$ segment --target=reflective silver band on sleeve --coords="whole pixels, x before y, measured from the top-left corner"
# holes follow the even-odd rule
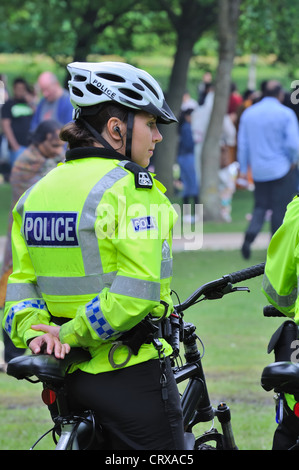
[[[163,279],[167,278],[172,277],[173,271],[173,260],[171,256],[171,253],[169,245],[167,240],[164,240],[162,246],[162,256],[161,269],[160,278]]]
[[[163,279],[167,278],[172,277],[173,271],[173,262],[172,258],[167,260],[162,260],[161,265],[161,269],[160,278]]]
[[[110,287],[116,275],[116,270],[115,272],[105,273],[93,276],[71,277],[58,277],[38,276],[37,281],[42,293],[46,295],[55,295],[68,296],[85,295],[96,294],[106,287]]]
[[[265,274],[263,278],[262,286],[264,290],[269,296],[278,306],[286,308],[290,307],[295,304],[297,297],[298,287],[294,287],[290,294],[286,295],[279,295],[274,288]]]
[[[123,295],[128,296],[134,298],[142,299],[150,301],[160,301],[160,283],[133,278],[119,275],[115,279],[110,289],[111,293]]]
[[[8,302],[12,301],[17,302],[27,299],[38,298],[43,299],[39,288],[36,284],[30,283],[8,283],[6,293],[6,301]]]

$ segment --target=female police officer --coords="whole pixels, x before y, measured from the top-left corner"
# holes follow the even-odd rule
[[[22,196],[14,209],[13,244],[14,270],[9,280],[7,293],[4,326],[17,347],[27,345],[36,354],[43,349],[59,358],[67,354],[72,346],[88,348],[92,359],[73,368],[67,379],[75,407],[94,409],[112,449],[183,449],[183,433],[182,416],[178,393],[168,360],[171,348],[162,338],[157,341],[144,337],[135,344],[131,344],[132,333],[149,315],[160,318],[171,313],[170,281],[172,273],[171,230],[177,217],[164,193],[164,187],[146,170],[155,147],[163,139],[156,124],[175,122],[176,118],[166,103],[160,86],[148,73],[126,64],[108,62],[104,63],[72,63],[68,67],[71,77],[69,84],[71,101],[75,109],[74,120],[62,129],[61,138],[69,143],[65,161]],[[130,347],[120,341],[125,337]]]

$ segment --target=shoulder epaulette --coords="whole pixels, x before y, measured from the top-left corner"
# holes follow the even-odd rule
[[[133,173],[135,177],[135,188],[151,189],[153,185],[153,182],[152,177],[149,172],[149,171],[137,164],[133,162],[129,161],[123,165],[124,167],[125,168]]]

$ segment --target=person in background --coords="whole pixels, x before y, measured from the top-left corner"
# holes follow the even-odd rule
[[[236,115],[239,107],[240,107],[243,101],[243,99],[241,95],[238,91],[237,89],[237,85],[235,83],[231,83],[230,93],[228,107],[227,113],[230,114]]]
[[[220,158],[219,181],[219,187],[221,207],[221,216],[224,221],[231,222],[232,198],[236,188],[236,181],[238,173],[239,164],[235,161],[236,129],[234,123],[232,122],[231,115],[226,114],[224,117],[222,133],[220,143],[220,151],[221,153]]]
[[[32,103],[33,99],[33,95],[30,91],[28,84],[23,78],[16,78],[13,83],[13,97],[8,99],[4,104],[1,111],[2,125],[3,133],[8,141],[10,158],[10,166],[12,167],[19,154],[22,153],[28,144],[28,139],[32,116],[34,112],[34,108]]]
[[[246,179],[248,168],[251,168],[254,185],[254,207],[252,218],[246,231],[241,251],[244,258],[248,259],[251,254],[250,246],[262,228],[267,210],[271,210],[271,231],[273,235],[282,223],[287,205],[292,199],[296,192],[296,171],[299,155],[299,132],[298,121],[294,111],[280,103],[283,98],[281,83],[272,80],[267,81],[264,98],[243,112],[240,121],[238,133],[237,159],[240,165],[240,178]]]
[[[202,80],[199,84],[198,87],[198,103],[201,107],[204,104],[207,93],[208,93],[213,82],[212,75],[211,73],[207,71],[207,72],[204,73]]]
[[[2,181],[8,182],[11,169],[9,161],[9,152],[7,138],[3,132],[2,123],[2,108],[4,104],[8,99],[9,97],[7,89],[7,78],[5,74],[0,74],[0,185]]]
[[[43,97],[39,102],[32,118],[30,130],[34,130],[42,121],[49,119],[53,119],[58,122],[61,126],[71,121],[72,117],[73,109],[70,102],[68,91],[61,86],[56,75],[51,72],[46,71],[39,76],[37,84],[39,89],[43,96]]]
[[[191,213],[187,213],[183,216],[193,222],[195,221],[195,213],[196,205],[199,201],[199,185],[196,176],[194,145],[191,123],[191,116],[193,112],[193,107],[182,112],[179,124],[179,137],[178,154],[177,158],[180,168],[180,177],[183,184],[183,201],[185,212],[189,203],[193,203],[191,207]]]
[[[18,157],[12,170],[10,177],[10,182],[12,190],[12,209],[24,192],[38,181],[57,165],[62,159],[64,148],[64,143],[59,139],[59,134],[61,126],[56,121],[48,120],[40,124],[31,136],[31,143]],[[12,271],[11,226],[12,228],[12,213],[10,210],[7,235],[0,281],[0,308],[4,308],[7,284],[7,280]],[[11,341],[3,329],[4,345],[4,370],[6,365],[12,358],[22,354],[25,349],[16,348]]]
[[[183,95],[181,107],[181,112],[184,112],[190,109],[194,110],[198,105],[197,101],[192,98],[189,92],[190,91],[185,91],[185,93]]]

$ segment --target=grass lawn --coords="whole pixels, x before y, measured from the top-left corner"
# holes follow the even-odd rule
[[[251,293],[237,292],[226,296],[220,300],[202,302],[185,312],[185,320],[193,322],[197,327],[197,333],[205,345],[205,354],[203,361],[211,402],[216,407],[220,401],[226,401],[231,409],[233,427],[238,448],[245,450],[261,450],[270,449],[275,426],[274,407],[271,392],[267,393],[260,387],[260,377],[264,366],[271,362],[273,358],[266,353],[267,344],[272,334],[282,321],[278,319],[265,319],[262,314],[262,309],[265,303],[264,298],[260,290],[261,276],[241,284],[250,288]],[[40,435],[50,429],[52,424],[46,407],[42,403],[40,397],[40,385],[17,381],[0,373],[0,423],[2,431],[0,435],[0,449],[28,449]],[[196,252],[174,253],[174,267],[173,288],[183,300],[202,284],[244,267],[244,263],[239,252],[205,252],[200,250]],[[264,260],[265,255],[264,251],[254,251],[251,262],[256,265]],[[41,450],[52,448],[51,438],[49,436],[36,447]],[[203,425],[198,425],[198,433]],[[207,423],[208,429],[212,423]]]
[[[264,296],[261,292],[261,276],[240,284],[249,287],[251,292],[235,292],[218,300],[202,302],[185,312],[185,320],[194,323],[197,327],[197,332],[206,347],[203,363],[212,404],[217,406],[220,401],[226,401],[232,412],[232,419],[236,442],[240,449],[253,450],[270,449],[275,426],[274,405],[271,393],[267,393],[260,387],[260,378],[263,367],[274,360],[266,351],[268,340],[282,320],[263,318],[262,309],[265,304]],[[198,252],[175,253],[173,288],[183,300],[202,284],[244,267],[244,262],[239,252]],[[255,251],[250,262],[255,265],[264,261],[265,251]]]

